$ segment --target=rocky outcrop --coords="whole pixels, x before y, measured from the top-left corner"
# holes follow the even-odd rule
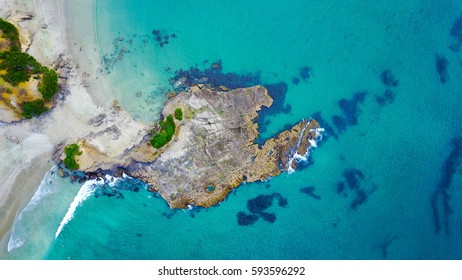
[[[171,142],[158,150],[150,145],[148,136],[138,145],[115,157],[110,157],[99,152],[97,148],[91,146],[84,140],[79,143],[84,153],[79,157],[81,167],[87,172],[97,172],[97,170],[124,168],[130,176],[139,178],[151,185],[150,190],[159,192],[172,208],[184,208],[190,205],[209,207],[223,200],[232,189],[245,182],[265,180],[282,172],[295,170],[298,159],[307,154],[320,132],[319,124],[314,120],[303,120],[289,129],[268,140],[261,147],[254,142],[258,135],[258,126],[254,121],[261,106],[270,107],[273,101],[264,87],[256,86],[249,88],[237,89],[223,92],[198,87],[170,98],[161,115],[166,116],[174,113],[177,108],[181,108],[184,116],[182,121],[175,120],[176,132]]]

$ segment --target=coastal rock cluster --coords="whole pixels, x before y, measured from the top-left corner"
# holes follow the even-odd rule
[[[149,144],[149,134],[136,146],[126,150],[120,155],[113,157],[103,153],[88,140],[82,140],[78,143],[83,152],[79,157],[80,169],[85,172],[95,173],[102,171],[123,169],[126,174],[142,180],[150,185],[150,191],[158,192],[172,208],[184,208],[190,205],[209,207],[223,200],[232,189],[246,182],[262,181],[286,171],[290,172],[297,168],[297,161],[307,154],[322,130],[315,120],[303,120],[291,128],[280,133],[260,146],[254,142],[259,134],[255,120],[262,106],[270,107],[273,101],[265,87],[258,86],[227,91],[218,91],[203,85],[197,85],[169,99],[162,112],[163,116],[171,115],[178,107],[184,111],[183,120],[175,120],[176,131],[171,142],[157,150]]]

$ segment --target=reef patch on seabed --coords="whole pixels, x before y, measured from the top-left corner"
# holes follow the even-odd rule
[[[316,194],[314,186],[306,186],[308,187],[304,187],[300,188],[300,192],[305,194],[317,200],[320,200],[321,198],[321,196],[317,194]]]
[[[442,175],[438,184],[431,198],[431,205],[433,214],[435,229],[435,233],[439,233],[443,229],[446,235],[450,235],[449,226],[450,221],[449,217],[452,213],[450,205],[450,192],[454,177],[462,161],[462,137],[456,137],[451,140],[452,150],[444,162],[442,169]]]
[[[443,55],[437,54],[435,56],[435,63],[436,71],[439,76],[439,79],[442,84],[444,84],[448,82],[449,80],[449,76],[447,68],[448,68],[449,62],[447,58],[446,59]]]
[[[178,37],[176,33],[170,33],[164,30],[157,29],[153,29],[155,30],[152,30],[152,33],[155,38],[156,42],[157,42],[159,47],[163,47],[165,45],[169,44],[169,40],[175,39]]]
[[[197,65],[185,70],[181,69],[175,71],[175,75],[170,79],[170,83],[175,91],[184,91],[193,85],[202,84],[210,85],[212,88],[226,90],[248,87],[261,84],[261,72],[243,74],[230,72],[226,73],[223,72],[223,64],[221,60],[219,60],[210,64],[209,65],[208,61],[204,61],[203,66],[209,66],[201,70]]]
[[[382,72],[380,76],[381,81],[385,86],[390,87],[395,87],[399,85],[399,80],[397,80],[391,70],[388,69],[383,71]]]
[[[449,47],[452,51],[457,52],[459,51],[462,45],[462,14],[457,17],[453,23],[449,33],[452,40],[451,45],[450,43]]]
[[[340,134],[344,133],[348,127],[357,125],[358,118],[361,112],[359,105],[364,103],[365,98],[368,93],[363,91],[361,92],[356,92],[351,99],[346,99],[344,98],[339,101],[338,104],[343,114],[343,116],[336,115],[332,117],[332,120],[337,129],[337,132]]]
[[[381,83],[387,87],[382,95],[375,95],[376,102],[377,102],[380,107],[384,107],[385,105],[389,105],[393,103],[395,101],[396,95],[393,88],[399,86],[399,81],[392,72],[392,71],[388,69],[381,72],[380,79]]]
[[[387,88],[382,95],[375,95],[376,101],[379,105],[380,107],[384,107],[385,105],[389,105],[393,103],[395,101],[396,95],[392,90]]]
[[[369,187],[365,187],[363,184],[366,178],[362,171],[357,169],[351,168],[347,168],[343,173],[344,180],[337,183],[336,188],[336,192],[346,198],[352,193],[355,196],[350,204],[350,209],[356,210],[367,201],[369,195],[376,191],[377,186],[373,185]]]
[[[112,43],[113,47],[113,51],[101,55],[101,64],[103,68],[106,73],[111,73],[115,65],[123,60],[124,56],[131,53],[131,50],[134,46],[134,41],[139,35],[135,34],[126,38],[121,35],[115,38]]]
[[[394,241],[398,239],[398,237],[396,236],[388,236],[382,241],[377,243],[373,248],[373,249],[380,250],[381,254],[381,259],[389,259],[388,250],[390,246]]]
[[[239,211],[236,215],[238,224],[241,226],[249,226],[255,223],[261,218],[266,221],[270,223],[274,223],[276,219],[276,214],[266,212],[267,209],[273,205],[273,200],[276,199],[280,207],[287,207],[288,203],[287,199],[283,197],[280,193],[276,192],[270,195],[260,195],[252,199],[248,200],[247,205],[247,210],[251,213],[247,213],[243,211]]]
[[[312,114],[312,117],[316,119],[325,132],[323,137],[327,140],[331,136],[338,140],[340,135],[344,133],[350,127],[358,124],[358,119],[361,113],[361,106],[365,101],[368,94],[366,91],[358,91],[350,98],[343,98],[338,101],[338,105],[343,115],[334,115],[332,118],[333,127],[329,124],[322,115],[322,112],[318,111]],[[379,76],[380,81],[385,87],[383,94],[374,96],[377,103],[380,107],[391,104],[395,101],[396,97],[395,91],[400,83],[391,70],[387,69],[381,72]],[[324,140],[321,144],[325,142]]]
[[[167,45],[173,40],[178,38],[178,35],[176,33],[161,29],[153,29],[150,34],[132,34],[120,35],[113,39],[112,43],[113,49],[112,51],[102,54],[101,57],[102,67],[106,73],[111,73],[115,65],[123,60],[125,56],[133,52],[138,50],[138,48],[142,48],[149,44],[153,43],[162,48]]]

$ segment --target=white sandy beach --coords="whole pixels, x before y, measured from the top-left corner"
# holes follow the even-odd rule
[[[27,30],[32,41],[28,52],[45,65],[51,66],[61,57],[62,61],[70,58],[68,80],[61,79],[67,91],[64,97],[59,96],[55,108],[40,118],[12,124],[0,124],[0,200],[0,252],[6,251],[5,245],[14,219],[27,204],[47,171],[54,165],[51,156],[55,146],[63,142],[72,143],[92,132],[96,133],[114,125],[123,133],[116,139],[108,133],[100,133],[90,143],[104,153],[113,156],[121,153],[127,148],[140,142],[147,129],[144,124],[136,122],[124,111],[114,110],[113,105],[114,98],[102,74],[93,23],[93,0],[78,1],[44,0],[26,1],[0,0],[0,17],[9,20],[14,19],[22,30]],[[99,127],[89,126],[89,120],[103,113],[107,116]],[[35,14],[31,20],[17,21],[24,15],[31,13]]]

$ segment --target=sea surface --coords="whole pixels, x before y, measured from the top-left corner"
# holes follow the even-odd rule
[[[369,259],[462,259],[462,12],[462,1],[395,0],[293,1],[267,0],[230,1],[94,0],[95,31],[105,74],[120,104],[137,119],[149,123],[157,120],[167,92],[184,88],[187,84],[205,81],[230,88],[258,84],[266,85],[275,101],[273,108],[260,112],[260,143],[304,118],[315,117],[325,129],[323,137],[301,169],[291,174],[284,173],[265,182],[241,185],[216,207],[171,210],[163,199],[146,191],[147,186],[138,180],[129,178],[104,184],[100,182],[73,183],[56,175],[55,168],[48,173],[30,204],[16,219],[10,240],[8,258],[21,259]],[[242,219],[244,214],[252,214],[253,219]]]

